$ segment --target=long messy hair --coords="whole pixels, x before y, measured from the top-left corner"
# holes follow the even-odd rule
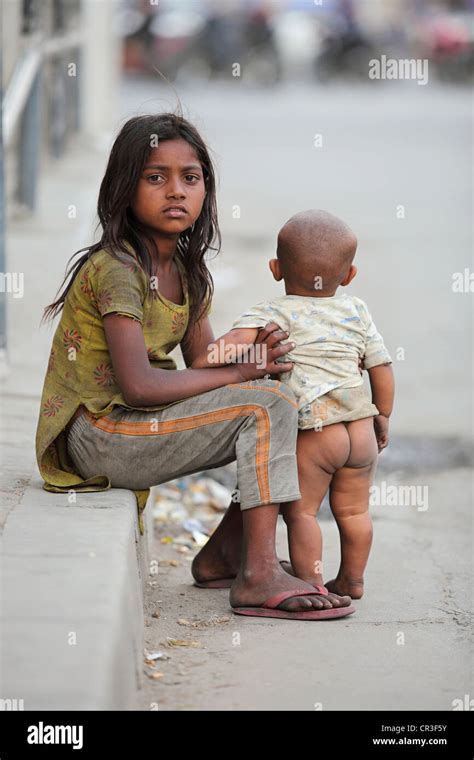
[[[134,215],[130,206],[138,183],[151,150],[151,137],[156,137],[159,143],[166,140],[183,139],[194,149],[203,169],[206,192],[201,212],[194,224],[179,235],[176,254],[186,271],[189,296],[191,301],[189,323],[194,324],[200,319],[212,297],[214,290],[213,280],[205,261],[205,254],[210,249],[220,252],[221,238],[217,217],[216,184],[214,168],[207,146],[194,126],[182,116],[170,113],[132,117],[124,124],[113,145],[99,192],[97,211],[102,234],[99,242],[75,252],[68,261],[69,267],[56,294],[56,300],[45,308],[42,320],[52,319],[62,310],[66,296],[83,264],[97,251],[103,249],[119,259],[122,254],[130,255],[125,243],[132,246],[144,271],[152,277],[152,260],[146,242],[158,253],[156,244],[151,235]],[[81,257],[70,265],[70,261],[82,253]]]

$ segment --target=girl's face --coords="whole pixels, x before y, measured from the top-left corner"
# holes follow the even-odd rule
[[[192,225],[200,215],[206,192],[202,167],[192,146],[182,138],[170,140],[166,140],[150,151],[146,164],[137,186],[131,207],[137,219],[154,232],[163,235],[177,235]]]

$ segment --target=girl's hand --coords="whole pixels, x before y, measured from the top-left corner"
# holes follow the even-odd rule
[[[255,347],[260,346],[255,350],[255,355],[251,358],[256,360],[239,363],[235,365],[240,371],[244,381],[261,378],[268,374],[273,375],[278,375],[283,372],[292,371],[294,364],[291,362],[280,363],[276,361],[279,357],[283,356],[294,348],[295,343],[289,343],[281,345],[280,341],[288,338],[288,333],[282,331],[276,323],[271,322],[260,330],[255,341]]]

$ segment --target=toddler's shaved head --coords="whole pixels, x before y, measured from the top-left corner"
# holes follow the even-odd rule
[[[281,274],[286,282],[309,290],[314,290],[315,277],[321,277],[324,291],[336,288],[344,279],[348,273],[354,257],[357,245],[357,240],[353,232],[344,222],[328,212],[320,210],[309,210],[298,213],[289,219],[279,232],[278,239],[277,256],[280,263]]]

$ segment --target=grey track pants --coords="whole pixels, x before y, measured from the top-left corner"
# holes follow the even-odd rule
[[[241,509],[300,499],[296,458],[297,418],[297,405],[292,391],[279,381],[262,379],[239,384],[231,384],[176,403],[160,411],[140,411],[116,405],[110,414],[97,418],[89,412],[77,417],[68,434],[68,451],[80,475],[85,478],[106,474],[113,487],[141,490],[198,471],[218,467],[236,460]]]

